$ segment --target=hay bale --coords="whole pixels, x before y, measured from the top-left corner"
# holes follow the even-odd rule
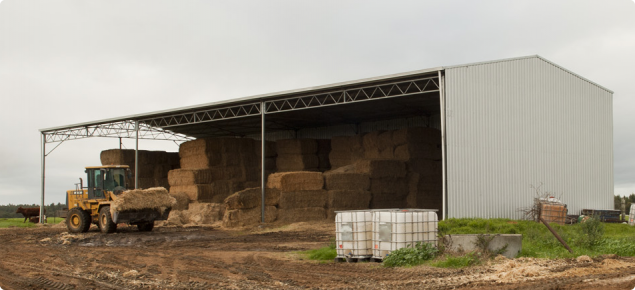
[[[207,224],[211,224],[222,219],[221,211],[223,211],[224,205],[217,203],[192,203],[187,211],[186,210],[189,221],[188,220],[188,224],[200,225]]]
[[[276,160],[276,168],[280,171],[297,171],[309,169],[317,169],[319,166],[319,160],[316,154],[279,154]]]
[[[177,192],[179,193],[170,193],[170,194],[175,200],[176,201],[172,208],[172,210],[177,210],[179,211],[188,209],[190,201],[188,196],[184,193],[183,193]]]
[[[235,193],[231,195],[224,200],[224,204],[226,205],[227,209],[246,209],[253,208],[261,206],[262,196],[262,192],[260,187],[255,188],[249,188]],[[277,206],[279,202],[280,196],[280,191],[275,189],[271,189],[267,188],[265,194],[265,205],[270,206]]]
[[[328,190],[368,190],[370,186],[370,179],[368,174],[360,173],[335,173],[331,171],[324,174],[325,182],[325,188]]]
[[[221,176],[212,176],[212,170],[208,169],[177,169],[168,171],[168,180],[170,185],[174,186],[183,185],[206,184],[210,183],[214,180],[217,180],[221,178]],[[220,173],[220,171],[216,171],[213,173]]]
[[[358,172],[357,171],[357,167],[355,164],[352,164],[345,166],[330,170],[324,173],[325,174],[332,174],[351,173],[360,173]]]
[[[349,151],[331,151],[329,154],[329,162],[332,168],[336,168],[348,165],[353,163],[352,153]]]
[[[168,164],[159,164],[155,165],[153,169],[154,169],[153,176],[156,179],[167,178],[168,174],[169,171],[172,170],[172,166]]]
[[[352,136],[338,136],[332,137],[331,142],[332,151],[357,151],[363,149],[363,135],[360,134]]]
[[[278,189],[282,191],[290,191],[313,190],[319,190],[323,188],[324,184],[324,178],[322,172],[285,172],[283,173],[275,173],[268,176],[267,184],[267,188],[271,188]]]
[[[377,148],[381,150],[379,151],[383,151],[386,149],[391,149],[395,147],[393,142],[392,139],[393,131],[384,131],[386,132],[381,132],[377,137]]]
[[[388,147],[390,148],[381,149],[381,150],[376,148],[374,149],[368,149],[364,151],[364,158],[367,159],[393,159],[395,158],[394,153],[394,151],[392,147]]]
[[[367,133],[363,136],[362,141],[363,147],[365,151],[372,150],[376,150],[380,149],[378,142],[379,135],[385,131],[374,131],[372,132]]]
[[[229,153],[239,154],[239,146],[240,141],[236,138],[227,137],[229,138],[208,138],[198,139],[191,141],[185,142],[181,144],[179,150],[179,154],[181,158],[194,156],[215,155],[221,155]]]
[[[285,154],[314,154],[318,151],[317,143],[315,139],[284,139],[280,140],[277,140],[276,145],[276,150],[278,155]]]
[[[135,151],[128,149],[111,149],[109,150],[105,150],[101,152],[100,156],[100,160],[103,165],[127,165],[132,166],[135,162]]]
[[[212,196],[212,190],[211,185],[207,184],[196,184],[192,185],[175,185],[170,187],[170,193],[182,193],[188,196],[189,200],[192,201],[207,200],[211,200]]]
[[[392,141],[395,146],[407,144],[419,144],[423,143],[440,144],[441,142],[441,131],[437,129],[432,128],[420,127],[413,127],[411,128],[407,128],[394,131],[392,135]]]
[[[406,167],[403,161],[396,160],[380,159],[375,160],[362,160],[355,163],[356,167],[356,171],[362,173],[368,173],[371,179],[374,178],[382,178],[391,177],[395,178],[400,177],[406,177]]]
[[[179,210],[173,210],[169,213],[168,218],[163,225],[166,226],[181,226],[184,224],[182,212]],[[187,221],[184,222],[187,223]]]
[[[259,207],[250,209],[246,209],[226,210],[223,219],[223,227],[239,227],[252,225],[256,225],[261,223],[261,208]],[[265,206],[265,222],[268,223],[274,222],[278,216],[278,209],[274,206]]]
[[[442,153],[439,145],[433,144],[406,144],[397,146],[395,149],[394,154],[395,159],[406,161],[412,159],[427,159],[440,160],[442,157]]]
[[[368,208],[372,197],[370,191],[364,190],[329,190],[328,195],[327,208]]]
[[[221,180],[210,183],[210,187],[211,195],[206,198],[198,199],[202,202],[223,203],[226,198],[232,194],[239,191],[243,190],[244,188],[243,182],[230,180]]]
[[[328,194],[326,190],[305,190],[303,191],[281,191],[279,201],[278,208],[283,209],[295,208],[314,207],[320,207],[324,208],[326,205],[328,197]]]
[[[276,157],[277,155],[277,148],[276,142],[272,141],[265,141],[265,157],[267,158]],[[261,141],[257,139],[255,146],[255,152],[258,158],[262,157],[261,146]]]
[[[411,159],[406,162],[407,167],[408,171],[413,172],[419,173],[423,176],[442,176],[442,166],[441,161],[432,160],[428,159]]]
[[[222,162],[222,156],[215,154],[210,156],[205,155],[191,156],[181,157],[180,162],[180,169],[204,169],[220,165]]]
[[[272,158],[269,157],[265,158],[265,170],[276,170],[276,158]],[[261,168],[262,160],[258,158],[256,167],[259,169]]]
[[[125,191],[118,196],[112,195],[114,200],[111,202],[110,209],[112,215],[114,212],[130,210],[152,209],[156,209],[162,212],[169,208],[171,208],[176,202],[175,198],[171,196],[165,188],[157,187],[144,190],[140,189]]]
[[[309,207],[305,208],[278,209],[278,220],[286,223],[303,222],[309,221],[322,220],[326,219],[326,210],[322,207]]]
[[[370,179],[370,191],[374,194],[389,194],[400,197],[407,196],[409,192],[409,184],[410,182],[408,178],[403,177],[401,178],[376,178]]]

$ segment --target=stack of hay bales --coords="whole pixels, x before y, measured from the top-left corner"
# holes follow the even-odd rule
[[[363,137],[364,158],[368,159],[394,159],[394,146],[392,138],[393,131],[375,131],[365,134]]]
[[[410,195],[408,198],[408,205],[412,207],[437,209],[441,210],[442,206],[442,195],[441,134],[439,130],[431,128],[416,127],[393,131],[393,142],[395,146],[395,158],[405,161],[408,169],[410,182]]]
[[[364,158],[363,135],[355,135],[353,136],[336,136],[331,139],[331,150],[329,154],[329,161],[332,169],[334,169],[345,166],[353,164],[358,161]]]
[[[262,192],[260,187],[250,188],[235,193],[226,198],[224,202],[226,209],[223,218],[223,226],[228,227],[235,227],[253,225],[257,224],[261,222],[261,212]],[[277,207],[279,202],[280,195],[280,191],[276,189],[271,189],[267,188],[265,196],[265,222],[269,223],[275,221],[278,215],[278,211]]]
[[[277,171],[276,163],[277,151],[276,142],[272,141],[265,141],[265,177]],[[248,187],[259,187],[260,185],[261,178],[260,174],[260,170],[262,162],[262,154],[261,141],[255,141],[254,149],[256,153],[258,165],[258,175],[257,179],[258,183],[256,186],[245,186]]]
[[[171,187],[170,193],[185,193],[191,201],[201,202],[222,203],[224,199],[233,193],[244,189],[246,181],[257,181],[260,172],[258,156],[255,150],[255,140],[247,138],[212,138],[208,139],[199,139],[181,144],[179,153],[181,169],[169,171],[168,180]]]
[[[188,209],[178,210],[173,209],[170,213],[168,220],[160,224],[162,226],[196,226],[213,224],[221,220],[224,213],[224,205],[216,203],[192,203]]]
[[[360,173],[356,172],[354,164],[349,166],[341,167],[335,170],[324,172],[325,184],[328,193],[327,206],[327,218],[332,221],[335,216],[335,211],[369,209],[371,199],[370,186],[370,175],[366,173]]]
[[[368,174],[370,182],[370,190],[372,198],[370,204],[370,208],[376,209],[381,208],[402,208],[407,206],[407,198],[409,194],[409,179],[408,181],[405,162],[397,160],[385,159],[367,159],[356,162],[356,172]]]
[[[329,139],[318,139],[316,140],[317,144],[317,150],[316,154],[318,158],[318,170],[322,172],[323,172],[327,171],[331,169],[331,165],[329,159],[329,155],[331,151],[331,140]]]
[[[276,141],[277,154],[276,163],[277,171],[280,172],[307,171],[319,171],[319,159],[317,155],[318,147],[318,142],[314,139],[284,139]]]
[[[326,208],[328,197],[327,191],[323,189],[324,185],[324,178],[322,172],[285,172],[269,175],[267,183],[267,188],[276,189],[280,191],[280,195],[278,205],[278,220],[285,222],[296,222],[316,220],[321,220],[326,218]]]
[[[178,153],[174,153],[162,151],[153,151],[139,150],[139,188],[164,187],[169,190],[167,176],[169,171],[173,169],[179,168],[179,160]],[[102,151],[100,157],[102,165],[129,165],[132,175],[126,187],[131,189],[135,186],[134,182],[135,170],[135,151],[130,149],[111,149]]]

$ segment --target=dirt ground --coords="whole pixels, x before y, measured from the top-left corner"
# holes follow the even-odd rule
[[[584,259],[550,260],[525,258],[510,260],[500,257],[489,264],[463,269],[440,269],[426,266],[390,269],[375,263],[320,263],[301,259],[297,251],[322,247],[335,235],[332,223],[300,223],[288,226],[265,229],[223,230],[217,227],[193,227],[187,228],[159,227],[150,233],[140,233],[134,228],[121,228],[117,234],[102,235],[95,227],[85,234],[69,235],[64,228],[41,227],[0,229],[0,288],[5,290],[20,289],[298,289],[302,288],[393,289],[553,289],[633,289],[635,285],[635,258],[603,257],[584,261]]]

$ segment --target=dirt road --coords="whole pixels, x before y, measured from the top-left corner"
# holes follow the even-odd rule
[[[299,259],[295,252],[324,246],[334,234],[332,224],[306,224],[302,223],[273,230],[260,230],[228,231],[217,228],[171,228],[159,227],[150,233],[139,233],[134,229],[123,228],[118,234],[103,235],[95,229],[86,234],[70,235],[62,228],[0,229],[0,288],[7,290],[14,289],[290,289],[313,288],[390,289],[398,288],[438,289],[631,289],[635,287],[635,258],[603,257],[592,261],[525,259],[500,259],[489,264],[465,269],[442,269],[424,266],[411,268],[388,269],[373,263],[348,264],[344,263],[319,263]]]

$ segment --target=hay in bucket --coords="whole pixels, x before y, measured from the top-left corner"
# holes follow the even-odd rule
[[[170,208],[176,204],[176,199],[170,195],[166,189],[162,187],[154,187],[156,188],[130,190],[126,191],[115,197],[111,204],[110,208],[111,214],[122,211],[131,210],[153,209],[160,210],[162,214],[166,209]]]

